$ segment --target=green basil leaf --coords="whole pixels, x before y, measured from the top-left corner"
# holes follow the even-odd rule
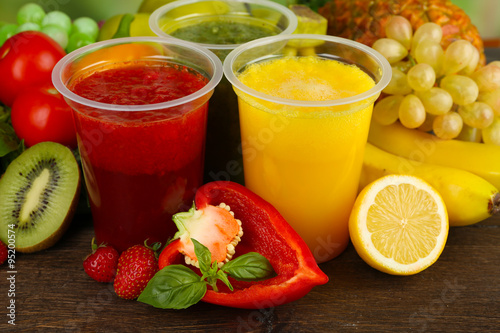
[[[5,106],[4,106],[0,104],[0,122],[3,122],[8,123],[10,120],[10,109]]]
[[[246,281],[250,281],[261,280],[266,278],[270,276],[274,273],[274,269],[270,263],[265,257],[258,253],[254,252],[249,252],[230,261],[223,266],[222,270],[237,280]]]
[[[0,157],[3,157],[9,153],[14,151],[18,149],[20,142],[12,127],[8,123],[4,122],[0,122]]]
[[[232,291],[234,290],[229,280],[228,279],[227,274],[221,270],[219,270],[216,275],[219,280],[220,280]]]
[[[25,151],[24,141],[22,139],[21,142],[16,150],[12,151],[4,156],[0,158],[0,175],[4,173],[11,162],[17,158],[21,153]]]
[[[210,276],[216,276],[218,269],[219,271],[218,264],[216,261],[214,261],[211,266],[209,273]]]
[[[194,247],[194,251],[196,256],[199,263],[200,270],[203,275],[205,275],[209,274],[211,265],[211,254],[207,247],[200,243],[196,240],[192,238],[191,239],[192,243],[193,241]]]
[[[158,308],[167,309],[184,309],[199,302],[203,297],[208,289],[205,281],[201,280],[199,276],[190,269],[182,265],[170,265],[157,272],[149,282],[144,290],[139,297],[138,301],[151,305]]]

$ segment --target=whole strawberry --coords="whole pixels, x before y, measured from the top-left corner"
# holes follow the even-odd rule
[[[98,246],[94,243],[94,238],[92,241],[92,253],[85,258],[83,264],[84,269],[87,274],[93,279],[99,282],[110,282],[114,279],[117,269],[119,255],[116,249],[110,246],[102,244]]]
[[[1,265],[7,260],[8,254],[8,250],[6,246],[3,242],[0,241],[0,265]]]
[[[156,243],[151,247],[149,247],[146,240],[144,245],[137,245],[133,246],[122,253],[118,261],[118,265],[117,274],[114,283],[114,290],[119,297],[126,299],[136,299],[144,289],[150,280],[158,270],[157,251],[162,244]]]

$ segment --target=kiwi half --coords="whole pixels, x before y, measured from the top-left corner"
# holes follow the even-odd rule
[[[67,229],[71,221],[78,202],[80,187],[80,174],[78,164],[71,150],[61,144],[50,142],[42,142],[31,147],[25,151],[11,163],[0,180],[0,238],[6,245],[10,237],[15,239],[15,249],[20,252],[36,252],[47,248],[55,244],[61,237]]]

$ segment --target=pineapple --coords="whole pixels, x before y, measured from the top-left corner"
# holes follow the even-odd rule
[[[441,25],[443,32],[442,46],[445,48],[456,39],[467,39],[479,50],[481,57],[481,64],[485,63],[483,43],[478,31],[465,12],[449,0],[331,0],[319,9],[319,13],[328,19],[328,34],[352,39],[370,46],[378,39],[385,37],[385,24],[392,15],[401,15],[408,19],[412,24],[414,31],[422,24],[429,21]]]

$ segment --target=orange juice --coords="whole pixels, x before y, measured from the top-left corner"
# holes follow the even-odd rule
[[[314,101],[328,101],[352,97],[367,91],[375,86],[374,79],[357,67],[329,59],[322,59],[316,56],[302,57],[287,57],[251,64],[237,77],[244,85],[267,95],[284,99],[282,104],[260,99],[236,89],[239,99],[240,121],[244,162],[245,183],[247,187],[274,205],[306,242],[318,262],[324,262],[340,254],[348,244],[348,219],[356,196],[364,149],[367,138],[373,103],[377,96],[372,96],[357,102],[331,106],[316,106]],[[307,105],[295,106],[291,101],[313,101]]]

